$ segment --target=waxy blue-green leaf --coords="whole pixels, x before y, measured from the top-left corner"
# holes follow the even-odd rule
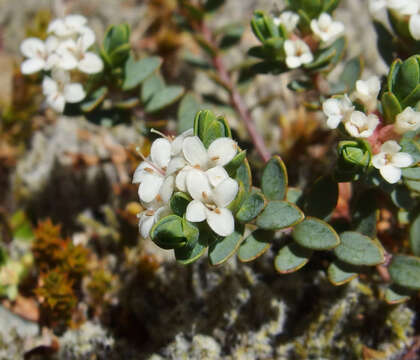
[[[341,244],[334,249],[335,255],[343,262],[358,266],[362,265],[371,266],[377,265],[385,262],[384,251],[379,242],[375,241],[360,233],[352,231],[347,231],[340,234]]]
[[[158,57],[152,57],[144,58],[140,60],[136,61],[131,55],[125,64],[124,75],[123,90],[129,90],[134,88],[141,84],[144,80],[157,70],[161,66],[162,60]]]
[[[150,235],[153,241],[160,247],[166,249],[172,249],[184,246],[187,242],[183,229],[183,219],[176,215],[170,215],[163,218],[154,225],[151,230]]]
[[[349,282],[358,276],[358,268],[349,264],[342,262],[338,260],[334,260],[329,266],[327,272],[329,281],[335,286],[339,286]]]
[[[238,257],[241,262],[248,262],[254,260],[260,256],[269,249],[271,245],[270,241],[271,241],[273,237],[273,233],[268,231],[256,230],[248,236],[245,239],[241,244],[238,251]]]
[[[299,246],[296,242],[291,242],[281,248],[277,255],[275,259],[275,269],[279,272],[283,274],[291,273],[296,271],[303,267],[308,261],[313,252],[312,250]]]
[[[314,250],[326,250],[334,248],[340,244],[340,239],[338,235],[335,231],[330,225],[323,221],[319,219],[311,217],[306,217],[302,222],[295,226],[293,230],[292,235],[295,241],[300,245],[306,248]]]
[[[159,111],[168,106],[174,103],[183,95],[184,89],[179,86],[168,86],[156,93],[152,97],[147,103],[144,110],[148,113],[151,113]]]
[[[399,304],[405,302],[409,300],[412,293],[406,289],[404,289],[400,287],[395,284],[392,284],[386,289],[385,294],[385,301],[389,304]]]
[[[417,198],[405,185],[399,184],[394,187],[394,188],[390,194],[391,199],[395,205],[402,209],[409,210],[413,209],[417,204]]]
[[[243,202],[240,208],[236,214],[236,219],[242,222],[246,223],[251,221],[259,215],[264,208],[266,204],[266,200],[262,193],[256,192],[248,194],[248,196]]]
[[[353,229],[358,232],[362,233],[362,234],[372,238],[376,236],[376,228],[378,213],[378,207],[375,190],[367,190],[361,194],[357,199],[353,211],[352,209],[353,221]]]
[[[363,69],[363,62],[361,57],[355,57],[346,62],[345,66],[339,77],[338,82],[331,87],[330,93],[350,93],[354,90],[356,82],[361,76]]]
[[[222,49],[227,49],[239,43],[240,41],[245,28],[242,23],[235,23],[222,27],[224,28],[218,29],[217,34],[221,34],[221,38],[219,43],[219,47]]]
[[[165,83],[161,75],[157,73],[155,73],[151,75],[142,83],[141,92],[141,99],[143,103],[147,103],[153,96],[154,95],[165,88]]]
[[[282,200],[285,198],[287,189],[288,181],[287,171],[285,165],[282,160],[279,156],[273,156],[267,163],[263,171],[261,182],[261,188],[265,196],[269,200]]]
[[[235,231],[232,234],[224,238],[220,238],[213,242],[209,247],[209,252],[208,250],[209,257],[209,261],[211,265],[218,265],[228,260],[236,251],[241,243],[242,236],[239,232]]]
[[[412,180],[420,181],[420,167],[414,167],[410,168],[406,168],[402,169],[402,176],[407,179]]]
[[[192,93],[188,92],[182,99],[179,105],[177,117],[178,121],[177,128],[179,134],[191,128],[193,129],[195,116],[202,106],[201,106],[196,98]]]
[[[380,54],[382,58],[386,63],[386,64],[390,65],[394,59],[395,46],[393,34],[379,21],[375,20],[373,22],[377,35],[377,47]]]
[[[409,231],[410,237],[410,243],[411,249],[414,255],[419,256],[420,256],[420,213],[418,213],[412,222],[410,226],[410,233]]]
[[[420,181],[411,180],[407,179],[404,179],[404,182],[407,187],[411,190],[417,193],[420,193]]]
[[[389,267],[389,273],[393,281],[398,285],[409,289],[416,290],[420,290],[420,259],[419,257],[403,255],[394,255],[392,259],[391,263]]]
[[[419,162],[420,160],[420,144],[416,141],[413,139],[407,138],[403,138],[400,142],[401,147],[402,147],[401,151],[409,153],[415,162]],[[404,171],[407,169],[403,169],[403,173],[404,175]]]
[[[301,189],[292,187],[288,187],[286,195],[286,201],[295,204],[299,205],[298,204],[302,198],[303,192]]]
[[[305,203],[304,208],[305,214],[309,216],[313,216],[321,219],[325,219],[332,213],[336,206],[338,199],[338,185],[332,176],[324,176],[316,181],[305,198]]]
[[[244,151],[240,151],[229,163],[224,166],[225,170],[226,170],[230,177],[234,177],[236,174],[237,169],[240,167],[245,160],[246,156],[246,150],[242,150]]]
[[[394,82],[392,91],[400,101],[410,94],[417,86],[419,84],[420,76],[419,64],[415,56],[412,56],[404,61],[399,68]]]
[[[250,166],[248,161],[245,157],[245,159],[236,171],[235,179],[242,182],[244,185],[245,191],[247,192],[251,191],[252,183],[252,178]]]
[[[295,205],[291,203],[284,201],[270,201],[266,206],[260,215],[256,218],[256,225],[262,229],[269,230],[277,230],[297,225],[300,222],[304,219],[304,213]]]

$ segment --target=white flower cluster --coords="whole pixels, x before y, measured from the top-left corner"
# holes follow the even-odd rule
[[[344,30],[344,26],[341,22],[333,21],[332,17],[327,13],[322,13],[318,19],[314,19],[309,23],[315,39],[327,45],[332,43]],[[306,42],[299,38],[293,38],[285,40],[284,45],[284,49],[286,56],[286,64],[291,70],[313,61],[314,57],[310,48]],[[289,33],[292,33],[295,29],[299,21],[299,15],[290,11],[284,11],[277,17],[273,19],[276,26],[282,24]]]
[[[352,136],[358,138],[367,138],[371,136],[380,122],[378,117],[373,112],[377,106],[377,99],[380,89],[380,81],[378,77],[374,76],[365,81],[360,79],[356,83],[356,90],[352,96],[363,103],[368,113],[368,116],[363,112],[355,110],[353,103],[347,95],[341,98],[330,98],[323,103],[323,110],[327,118],[327,126],[332,129],[336,129],[342,121],[347,132]]]
[[[235,198],[238,192],[238,184],[234,179],[230,178],[223,166],[230,162],[235,156],[237,152],[237,143],[229,138],[219,138],[213,141],[207,149],[191,129],[175,138],[163,137],[154,141],[151,147],[150,156],[141,163],[136,170],[133,177],[133,183],[139,183],[139,197],[144,210],[139,215],[139,227],[142,238],[147,238],[153,225],[164,216],[171,213],[169,202],[174,192],[179,191],[188,194],[191,198],[186,210],[186,220],[193,222],[201,222],[206,220],[210,228],[217,234],[221,236],[229,236],[234,230],[234,218],[232,213],[227,207]]]
[[[358,80],[356,83],[356,90],[351,96],[359,101],[365,106],[368,116],[363,112],[356,110],[350,98],[346,95],[340,98],[330,98],[323,103],[323,111],[327,118],[327,126],[332,129],[336,129],[342,121],[347,132],[352,136],[358,138],[368,138],[372,136],[380,122],[378,116],[373,113],[377,107],[377,99],[380,89],[380,81],[378,77],[373,76],[366,80]],[[408,167],[413,164],[413,159],[409,153],[400,152],[401,148],[396,141],[390,140],[385,142],[381,145],[380,152],[373,157],[372,162],[373,166],[378,169],[385,180],[390,183],[395,183],[399,181],[401,177],[401,168]],[[395,123],[393,127],[394,132],[401,135],[409,131],[417,131],[420,127],[420,113],[408,106],[404,111],[397,115]]]
[[[406,17],[408,20],[408,28],[411,36],[416,40],[420,40],[420,0],[371,0],[369,4],[372,13],[377,13],[383,9],[386,8],[395,12],[403,17]]]
[[[47,31],[49,35],[45,42],[37,38],[28,38],[23,41],[20,48],[22,53],[26,58],[21,65],[21,70],[23,74],[31,74],[40,71],[45,71],[50,72],[51,76],[45,76],[43,82],[43,92],[46,97],[47,104],[58,112],[63,112],[66,103],[75,103],[79,102],[85,98],[86,94],[81,83],[71,83],[70,71],[77,70],[86,74],[94,74],[103,71],[103,63],[100,57],[88,49],[95,43],[95,33],[88,27],[86,18],[80,15],[70,15],[62,19],[55,19],[49,25]]]

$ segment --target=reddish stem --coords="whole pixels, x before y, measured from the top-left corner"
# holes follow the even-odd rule
[[[266,162],[272,157],[266,146],[262,137],[258,132],[245,103],[241,96],[235,87],[231,78],[224,64],[220,55],[217,52],[212,58],[212,62],[217,72],[220,79],[224,84],[230,95],[230,102],[237,112],[245,125],[253,143],[258,153],[263,161]],[[217,48],[214,43],[213,36],[210,30],[203,21],[199,29],[207,42],[213,45],[213,48]]]

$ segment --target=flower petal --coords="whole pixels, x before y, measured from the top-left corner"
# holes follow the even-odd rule
[[[132,183],[139,183],[144,180],[144,177],[151,173],[155,173],[155,171],[147,161],[144,161],[139,164],[134,173]]]
[[[141,237],[145,239],[149,237],[150,235],[150,231],[152,228],[155,222],[155,216],[153,215],[149,216],[145,215],[145,211],[140,215],[139,224],[139,229]]]
[[[177,172],[178,171],[183,168],[186,164],[186,162],[184,158],[180,156],[179,157],[175,157],[170,160],[167,167],[166,174],[166,175],[170,175]]]
[[[205,205],[201,202],[196,200],[192,200],[188,205],[186,211],[186,218],[188,221],[195,222],[200,222],[205,220],[206,218],[206,209]]]
[[[193,135],[193,130],[192,128],[185,131],[174,139],[171,144],[172,149],[171,150],[172,155],[178,155],[182,150],[183,142],[186,137],[194,136]]]
[[[79,83],[72,83],[64,86],[64,97],[66,101],[67,102],[71,103],[75,103],[79,102],[85,98],[86,94],[84,90],[82,85]]]
[[[295,56],[288,56],[286,59],[286,65],[291,69],[297,68],[301,66],[301,61],[299,57]]]
[[[206,171],[206,174],[212,186],[215,187],[221,183],[221,182],[226,179],[230,177],[229,176],[226,170],[221,166],[216,166]]]
[[[235,156],[237,152],[237,145],[235,141],[226,137],[218,138],[211,143],[208,149],[207,153],[210,160],[213,164],[223,166],[229,163]]]
[[[168,203],[173,193],[175,185],[175,177],[173,176],[168,176],[164,181],[159,191],[159,194],[163,202],[164,203]]]
[[[198,200],[206,203],[210,201],[211,194],[211,190],[209,182],[207,177],[204,172],[199,170],[193,169],[187,173],[186,182],[186,187],[189,193],[194,200]]]
[[[138,191],[138,193],[140,200],[146,202],[150,202],[155,199],[155,198],[158,194],[161,186],[163,182],[163,177],[156,175],[151,174],[148,176],[146,176],[140,184]]]
[[[170,160],[171,154],[171,145],[169,141],[167,139],[163,138],[157,138],[152,144],[150,152],[151,159],[154,164],[161,169],[166,170],[167,167]]]
[[[410,17],[409,24],[409,31],[412,37],[416,40],[420,40],[420,14],[415,14]]]
[[[20,46],[21,53],[26,57],[31,58],[42,58],[42,56],[45,52],[45,45],[43,41],[37,38],[31,37],[33,38],[28,38],[23,41]]]
[[[56,94],[55,94],[47,96],[46,101],[48,105],[56,111],[60,113],[61,113],[64,111],[65,105],[65,99],[63,95],[59,93],[58,93]]]
[[[383,178],[388,182],[392,184],[393,184],[399,181],[401,177],[401,173],[402,173],[401,169],[396,167],[392,165],[386,165],[379,170]]]
[[[25,60],[21,65],[21,70],[22,74],[26,75],[28,74],[32,74],[44,69],[46,63],[43,59],[39,58],[32,58]]]
[[[43,90],[43,94],[46,96],[50,95],[55,94],[58,92],[58,87],[57,82],[48,76],[45,76],[43,80],[42,86]]]
[[[87,74],[93,74],[101,72],[103,69],[103,63],[100,57],[95,54],[91,52],[87,52],[79,62],[78,65],[78,69],[83,72]]]
[[[57,66],[62,69],[67,70],[72,70],[76,68],[78,64],[78,62],[76,58],[70,51],[62,50],[61,51],[57,51],[56,55],[57,54],[59,58],[57,62]]]
[[[380,169],[386,165],[387,164],[386,155],[385,153],[381,153],[374,155],[372,158],[372,164],[375,168]]]
[[[235,198],[238,192],[239,187],[237,182],[231,178],[227,178],[214,189],[212,195],[212,199],[218,207],[225,207],[231,203]]]
[[[396,167],[403,168],[411,166],[413,163],[413,159],[409,153],[401,152],[398,153],[392,156],[392,159],[391,164]]]
[[[380,151],[385,153],[394,154],[400,151],[401,149],[401,147],[396,141],[392,140],[388,140],[381,146]]]
[[[180,191],[185,192],[187,191],[186,179],[188,174],[193,168],[189,166],[186,166],[177,174],[175,182],[176,186]]]
[[[185,159],[193,166],[197,165],[203,168],[207,167],[208,158],[207,151],[204,146],[200,139],[196,135],[191,137],[187,137],[184,141],[182,146]]]
[[[235,228],[234,222],[234,218],[230,210],[224,208],[220,208],[213,211],[206,209],[207,222],[211,229],[217,234],[224,237],[229,235],[233,233]]]

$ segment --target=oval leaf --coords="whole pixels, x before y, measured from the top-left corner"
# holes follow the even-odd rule
[[[257,226],[263,229],[270,230],[277,230],[293,226],[299,223],[304,219],[304,215],[302,211],[295,205],[291,203],[284,201],[270,201],[267,205],[261,214],[257,218],[256,222]]]
[[[401,288],[395,284],[392,284],[386,289],[385,294],[385,301],[389,304],[397,304],[405,302],[410,299],[411,292]]]
[[[409,289],[416,290],[420,290],[420,258],[418,257],[402,255],[395,255],[392,259],[392,261],[389,267],[389,272],[392,279],[396,284]]]
[[[261,193],[257,192],[249,195],[242,204],[236,215],[237,220],[244,222],[249,222],[258,216],[263,209],[266,203],[264,196]]]
[[[272,200],[282,200],[285,198],[287,189],[288,179],[286,167],[280,157],[274,155],[268,162],[265,167],[262,175],[261,184],[261,188],[263,192],[267,199]]]
[[[327,271],[329,280],[333,285],[337,286],[342,285],[352,280],[358,276],[357,267],[342,262],[337,260],[330,264]]]
[[[316,181],[309,193],[305,198],[305,213],[309,216],[313,216],[321,219],[325,219],[332,213],[336,206],[338,199],[338,185],[336,181],[330,176],[325,176]]]
[[[268,250],[271,245],[269,241],[272,239],[273,234],[270,232],[259,230],[255,231],[246,238],[239,248],[238,253],[238,257],[241,262],[247,262],[252,261],[261,256],[264,252]]]
[[[291,242],[280,249],[275,259],[275,269],[279,272],[285,274],[294,272],[298,270],[304,266],[308,262],[310,257],[312,254],[312,250],[300,247],[297,243]]]
[[[142,59],[137,62],[131,55],[125,64],[124,78],[124,82],[122,86],[123,90],[129,90],[134,88],[139,85],[158,68],[159,68],[162,62],[159,57],[150,57]]]
[[[323,221],[317,218],[307,217],[306,219],[294,227],[292,235],[295,241],[301,246],[315,250],[326,250],[334,248],[340,244],[340,239],[338,235],[335,231],[330,225]]]
[[[170,215],[163,218],[153,226],[150,233],[152,240],[160,247],[166,249],[171,249],[184,246],[187,242],[186,238],[183,231],[182,218],[176,215]]]
[[[168,86],[160,91],[154,94],[150,100],[146,105],[145,110],[148,113],[152,113],[160,110],[172,104],[178,100],[183,94],[184,90],[181,86]]]
[[[374,241],[368,237],[357,232],[349,231],[341,234],[340,237],[341,241],[340,245],[335,248],[334,251],[337,257],[344,262],[355,265],[365,265],[370,266],[377,265],[384,262],[384,251],[380,244]]]
[[[420,256],[420,214],[417,214],[416,218],[415,218],[410,227],[410,243],[413,254],[417,256]]]
[[[212,243],[209,248],[209,261],[211,265],[218,265],[228,260],[235,252],[239,246],[241,242],[242,238],[241,234],[235,231],[230,235],[224,238],[221,238]]]

